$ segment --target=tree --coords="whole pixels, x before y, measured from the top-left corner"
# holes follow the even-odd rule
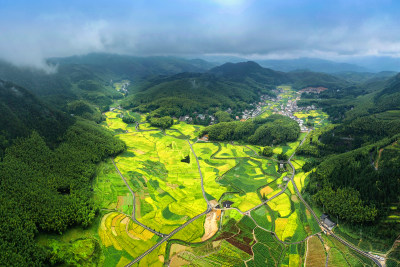
[[[277,158],[279,159],[277,160],[286,161],[288,160],[288,156],[282,152],[281,154],[278,154]]]
[[[135,123],[135,118],[126,114],[126,115],[123,116],[122,121],[125,123],[130,124]]]
[[[261,155],[266,157],[270,157],[273,156],[273,148],[269,146],[265,146],[265,147],[261,149]]]
[[[150,124],[153,126],[158,127],[164,129],[166,129],[172,126],[173,124],[173,120],[172,118],[168,116],[163,116],[165,117],[158,118],[152,117],[154,118],[150,118]]]
[[[215,114],[215,115],[219,122],[226,122],[233,121],[233,120],[228,112],[224,111],[217,111]]]

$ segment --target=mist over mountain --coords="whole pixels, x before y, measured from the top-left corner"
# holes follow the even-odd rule
[[[364,72],[369,69],[354,64],[335,62],[333,61],[314,58],[299,58],[297,59],[275,60],[257,60],[258,63],[264,67],[286,72],[290,71],[299,70],[305,70],[317,72],[333,73],[345,71]]]

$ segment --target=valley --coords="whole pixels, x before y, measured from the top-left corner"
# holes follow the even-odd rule
[[[302,167],[309,159],[295,154],[296,149],[302,145],[310,130],[300,134],[296,141],[273,147],[273,155],[269,157],[259,156],[260,146],[235,142],[219,142],[207,141],[199,136],[204,127],[176,121],[170,129],[162,130],[153,127],[146,122],[145,115],[134,114],[139,123],[125,124],[121,117],[127,112],[121,108],[112,108],[105,113],[106,119],[102,126],[116,133],[118,138],[126,143],[127,151],[101,164],[94,185],[94,199],[100,208],[99,222],[86,235],[99,241],[102,251],[101,262],[106,266],[179,266],[183,264],[192,264],[204,266],[217,266],[236,265],[251,266],[270,265],[291,266],[313,261],[315,251],[307,251],[309,240],[318,240],[327,247],[322,254],[326,262],[342,262],[372,266],[371,256],[361,252],[368,257],[363,257],[352,249],[350,244],[345,246],[333,238],[333,233],[321,226],[319,217],[304,200],[300,193],[308,182],[307,176],[311,172],[303,172]],[[259,116],[264,117],[274,112],[293,117],[280,109],[294,97],[300,98],[288,87],[277,87],[281,91],[274,103]],[[324,120],[329,123],[328,117],[319,110],[295,111],[299,119],[313,117],[315,128],[321,127],[319,122]],[[278,154],[286,155],[286,162],[277,159]],[[52,238],[43,236],[41,242],[48,242]]]
[[[400,1],[275,1],[232,0],[72,1],[1,1],[0,13],[0,266],[21,267],[181,267],[400,267],[400,44]]]
[[[8,82],[0,83],[10,102],[3,99],[4,115],[2,150],[4,161],[0,163],[0,172],[5,173],[4,188],[0,195],[4,200],[11,196],[15,201],[21,194],[32,200],[37,193],[47,197],[38,202],[26,201],[29,205],[18,205],[17,216],[37,215],[25,220],[31,224],[29,241],[20,244],[29,248],[28,253],[38,253],[33,259],[53,265],[61,264],[99,266],[317,266],[323,262],[329,266],[383,266],[397,262],[398,246],[396,242],[398,215],[397,189],[390,177],[397,172],[395,160],[398,156],[397,110],[385,110],[386,93],[397,95],[397,77],[387,78],[393,85],[378,92],[365,90],[352,101],[354,87],[325,87],[338,78],[316,73],[281,73],[262,68],[252,61],[235,64],[228,63],[202,73],[182,73],[153,77],[118,77],[110,71],[112,79],[102,80],[95,76],[71,81],[71,88],[77,95],[67,100],[56,93],[45,102],[23,88]],[[31,177],[30,187],[18,186],[22,193],[16,195],[13,185],[22,181],[11,177],[24,166],[36,166],[31,175],[29,167],[22,171],[24,177]],[[65,78],[75,76],[74,72],[61,72]],[[35,156],[19,156],[25,151],[35,152]],[[52,203],[64,203],[60,213]],[[381,101],[377,109],[372,109],[373,101]],[[10,128],[10,118],[14,118],[15,126]],[[346,86],[346,82],[340,81],[335,86]],[[97,68],[84,66],[95,73]],[[15,233],[2,228],[7,235]],[[31,163],[36,157],[39,163]]]

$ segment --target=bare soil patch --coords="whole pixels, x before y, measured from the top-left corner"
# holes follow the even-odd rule
[[[217,210],[213,209],[210,213],[207,214],[204,225],[205,232],[202,238],[200,239],[203,241],[207,240],[213,236],[218,230],[218,222],[220,219],[221,214],[221,210]]]

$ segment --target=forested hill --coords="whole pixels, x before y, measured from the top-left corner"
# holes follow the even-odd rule
[[[353,84],[339,77],[334,76],[329,74],[319,72],[301,71],[295,71],[287,73],[288,78],[291,82],[293,88],[298,90],[302,89],[306,87],[326,87],[332,90],[338,90],[351,86],[349,85]]]
[[[115,75],[118,75],[126,79],[138,79],[155,75],[171,75],[183,72],[204,72],[213,67],[213,64],[200,59],[186,59],[174,57],[139,57],[123,55],[99,53],[94,53],[86,55],[61,58],[54,58],[48,59],[48,63],[62,66],[65,65],[80,65],[85,66],[96,72],[102,72],[106,71]]]
[[[360,84],[340,92],[323,92],[318,96],[314,95],[302,101],[306,105],[312,103],[323,108],[337,124],[322,131],[314,132],[297,152],[301,155],[314,156],[314,164],[318,166],[310,178],[306,191],[313,195],[313,199],[332,215],[350,223],[352,228],[362,227],[363,238],[371,238],[386,246],[390,246],[400,230],[398,222],[390,219],[394,211],[400,209],[400,111],[400,74],[394,77]]]
[[[269,69],[264,68],[254,62],[231,63],[227,63],[212,69],[206,73],[183,73],[171,76],[166,76],[156,77],[137,87],[135,92],[123,102],[123,106],[127,108],[132,108],[140,112],[153,112],[151,116],[175,116],[190,115],[195,112],[213,114],[219,109],[226,109],[231,108],[234,112],[239,112],[251,107],[250,104],[259,101],[261,95],[264,94],[274,95],[272,91],[278,85],[285,84],[296,84],[299,88],[303,88],[307,86],[334,86],[334,88],[342,88],[348,85],[347,82],[331,75],[319,73],[309,73],[297,74],[279,72]]]
[[[245,62],[236,64],[228,63],[212,69],[206,73],[183,73],[172,76],[162,77],[157,77],[144,84],[137,89],[137,93],[130,96],[122,103],[127,109],[132,107],[141,112],[149,112],[154,111],[156,116],[180,116],[197,112],[201,113],[210,112],[211,115],[218,109],[225,109],[230,108],[235,111],[249,108],[249,104],[259,100],[261,94],[272,94],[271,91],[275,86],[288,81],[284,74],[263,68],[253,62]]]
[[[11,81],[26,88],[36,94],[50,101],[59,108],[63,108],[68,101],[79,99],[85,100],[105,110],[111,104],[113,99],[121,98],[122,94],[118,93],[112,86],[111,81],[126,79],[137,82],[148,77],[159,75],[171,75],[187,71],[196,72],[205,72],[214,65],[201,60],[189,60],[170,57],[140,57],[124,56],[109,54],[90,54],[83,56],[77,56],[65,58],[53,58],[48,60],[48,63],[54,66],[54,71],[50,73],[46,73],[45,71],[26,67],[17,67],[5,62],[0,62],[0,79]]]
[[[240,82],[244,82],[246,81],[251,82],[256,82],[263,83],[267,85],[271,85],[282,84],[291,82],[285,73],[276,71],[262,67],[256,63],[251,61],[246,62],[235,63],[226,63],[220,66],[214,68],[208,71],[218,77],[222,77],[228,80]]]
[[[27,90],[10,82],[0,81],[0,157],[3,155],[4,149],[10,145],[15,138],[20,137],[26,137],[30,135],[33,130],[38,132],[43,137],[49,145],[53,146],[59,141],[59,137],[63,135],[69,126],[73,124],[75,120],[70,116],[64,114],[48,106]]]
[[[49,232],[61,233],[71,226],[81,225],[85,227],[91,224],[98,210],[92,200],[92,180],[96,171],[96,164],[107,157],[116,155],[124,150],[125,144],[102,127],[93,122],[78,117],[74,118],[68,115],[48,106],[27,90],[10,82],[0,81],[0,149],[0,263],[5,266],[44,266],[50,262],[57,263],[52,257],[51,253],[45,248],[38,246],[35,240],[35,234],[42,231]]]
[[[397,74],[396,76],[391,79],[390,78],[389,84],[387,87],[382,90],[375,96],[374,100],[376,107],[375,111],[381,111],[392,110],[394,109],[399,110],[400,108],[400,74]]]

